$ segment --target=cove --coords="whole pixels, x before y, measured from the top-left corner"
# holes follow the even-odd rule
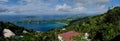
[[[27,29],[33,29],[35,31],[46,32],[52,29],[64,27],[62,26],[65,26],[65,24],[57,23],[51,22],[47,22],[49,23],[44,23],[36,24],[38,23],[30,24],[17,24],[15,25],[21,26]]]

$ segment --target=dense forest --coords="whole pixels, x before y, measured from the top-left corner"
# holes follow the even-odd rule
[[[82,19],[78,20],[79,19],[70,22],[71,24],[67,26],[62,27],[66,29],[67,30],[62,30],[62,28],[54,29],[47,32],[38,32],[22,28],[22,27],[15,26],[14,24],[7,22],[9,23],[6,23],[0,22],[0,41],[58,41],[58,34],[69,31],[73,30],[77,32],[83,33],[87,33],[86,32],[90,34],[90,37],[91,41],[115,41],[120,40],[120,7],[116,7],[112,9],[109,9],[106,13],[99,15],[91,17],[86,17],[81,20]],[[16,35],[15,37],[8,38],[4,38],[2,34],[2,30],[5,28],[7,28],[14,32]],[[80,40],[80,39],[82,37],[77,36],[79,37],[75,38],[76,41]],[[27,30],[29,32],[27,33],[22,33],[23,30]],[[20,36],[21,35],[25,37],[18,37],[16,36]],[[85,40],[81,40],[82,41],[83,41]]]
[[[115,37],[119,37],[120,40],[120,7],[116,7],[114,8],[109,10],[105,13],[104,14],[92,17],[89,17],[89,19],[77,22],[74,23],[67,27],[66,26],[67,30],[74,30],[78,32],[83,32],[83,33],[87,32],[90,33],[90,37],[92,40],[90,41],[114,41],[118,38]]]

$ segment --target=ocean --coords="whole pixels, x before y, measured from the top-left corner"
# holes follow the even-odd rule
[[[40,16],[35,16],[31,15],[33,16],[27,15],[0,15],[0,21],[6,22],[10,22],[13,23],[18,26],[21,26],[27,29],[33,29],[35,31],[45,32],[51,30],[51,29],[60,28],[66,25],[64,24],[57,23],[53,22],[41,23],[37,24],[39,23],[26,24],[17,24],[16,22],[27,20],[50,20],[59,19],[63,19],[69,16],[62,15],[64,16],[57,16],[59,15],[50,16],[52,15],[48,16],[50,15]]]

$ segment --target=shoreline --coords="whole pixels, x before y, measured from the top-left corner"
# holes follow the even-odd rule
[[[60,24],[69,25],[66,23],[58,22],[54,22]]]

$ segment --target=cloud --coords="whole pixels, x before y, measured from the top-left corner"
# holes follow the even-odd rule
[[[0,2],[8,2],[10,0],[0,0]]]
[[[4,9],[0,7],[0,12],[6,12],[7,10],[8,9]]]
[[[68,14],[68,13],[70,14],[79,13],[77,14],[82,13],[100,13],[98,12],[103,13],[105,10],[106,12],[105,5],[111,0],[45,0],[47,1],[43,0],[19,0],[17,5],[9,5],[11,6],[7,5],[1,5],[0,3],[0,5],[6,7],[1,9],[0,7],[0,11],[2,12],[6,12],[12,14],[10,13],[19,14],[58,14],[56,13],[63,14]],[[0,2],[9,2],[7,1],[12,2],[9,0],[0,0]]]
[[[8,13],[21,14],[39,14],[43,11],[44,11],[49,8],[49,6],[48,8],[49,4],[41,2],[40,0],[21,0],[17,3],[20,3],[17,5],[13,5],[8,7],[6,6],[9,11]]]
[[[9,10],[5,7],[7,6],[0,5],[0,13],[3,12],[7,12]]]
[[[72,9],[75,11],[82,11],[86,10],[86,8],[81,6],[79,6]]]
[[[63,4],[64,5],[56,5],[56,10],[67,12],[73,12],[76,13],[74,12],[83,13],[104,13],[104,12],[108,10],[106,8],[105,10],[105,5],[109,3],[111,1],[109,0],[64,0],[62,1],[67,2]],[[73,6],[71,6],[67,4],[66,4],[68,2],[73,3],[74,3]]]
[[[64,5],[56,5],[56,6],[55,10],[59,11],[68,12],[81,12],[85,10],[86,10],[86,8],[81,6],[77,6],[73,7],[66,4],[62,4]]]
[[[68,1],[77,3],[90,4],[105,4],[111,1],[109,0],[63,0],[67,2]]]
[[[69,12],[71,8],[71,6],[66,5],[68,4],[64,4],[62,5],[56,5],[56,8],[54,8],[58,11],[60,11]]]

